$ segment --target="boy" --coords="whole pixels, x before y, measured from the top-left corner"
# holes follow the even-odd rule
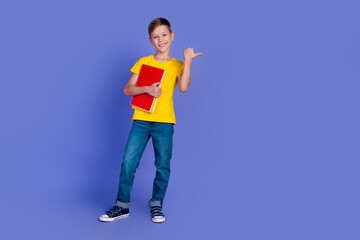
[[[192,59],[202,54],[200,53],[195,54],[192,48],[187,48],[184,52],[184,62],[178,60],[170,56],[170,49],[171,43],[174,39],[174,34],[171,30],[170,22],[163,18],[156,18],[148,26],[149,37],[150,43],[156,48],[156,54],[144,57],[137,61],[130,71],[133,73],[124,89],[125,95],[130,96],[146,93],[158,99],[154,113],[150,113],[135,107],[134,106],[133,125],[128,138],[124,153],[120,176],[118,194],[115,202],[115,206],[99,217],[100,221],[108,222],[129,216],[130,194],[132,187],[135,173],[144,150],[149,139],[151,136],[153,144],[155,155],[156,176],[153,183],[152,199],[148,202],[151,209],[152,222],[160,223],[165,221],[165,217],[162,211],[163,202],[168,184],[170,173],[170,160],[172,156],[173,133],[174,131],[173,125],[176,124],[173,106],[173,91],[178,82],[180,92],[187,92],[190,82],[190,72]],[[166,70],[160,89],[159,83],[155,83],[150,86],[137,87],[136,84],[139,72],[142,64],[146,64]]]

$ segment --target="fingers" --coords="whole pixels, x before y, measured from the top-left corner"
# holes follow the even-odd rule
[[[161,88],[160,91],[157,91],[152,95],[157,98],[161,96]]]
[[[203,54],[202,52],[196,54],[194,53],[194,49],[192,48],[188,48],[184,50],[184,57],[188,57],[192,59]]]
[[[162,89],[160,88],[158,88],[156,89],[157,93],[157,97],[161,97],[160,96],[162,93]]]
[[[156,85],[158,85],[162,82],[156,82],[158,83],[153,83],[151,86],[151,90],[149,92],[150,95],[157,98],[160,97],[161,93],[162,93],[162,89]]]
[[[194,52],[193,48],[188,48],[184,50],[184,52],[188,52],[191,53],[192,52],[193,53]]]

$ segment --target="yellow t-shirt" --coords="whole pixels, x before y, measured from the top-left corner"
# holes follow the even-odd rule
[[[160,96],[157,100],[154,113],[148,112],[133,106],[134,112],[132,120],[139,120],[157,122],[161,122],[177,124],[176,123],[175,115],[173,105],[173,95],[174,89],[178,82],[177,76],[183,72],[184,64],[183,62],[173,58],[169,61],[165,62],[159,62],[154,59],[154,55],[151,55],[140,58],[131,69],[130,71],[134,73],[139,75],[140,69],[143,63],[144,64],[152,66],[165,70],[165,72],[160,88],[163,90]]]

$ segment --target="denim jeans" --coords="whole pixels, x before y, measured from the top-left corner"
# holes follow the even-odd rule
[[[150,137],[152,138],[155,156],[156,175],[153,184],[152,198],[149,202],[149,206],[162,206],[168,184],[170,173],[170,162],[172,155],[173,138],[174,128],[172,123],[151,122],[147,121],[134,120],[125,149],[121,169],[117,199],[115,204],[120,207],[129,208],[130,202],[130,193],[133,185],[134,177],[136,170],[139,165],[140,160]]]

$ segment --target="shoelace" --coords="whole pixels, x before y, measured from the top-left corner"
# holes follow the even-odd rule
[[[121,211],[122,208],[117,206],[114,206],[113,208],[108,211],[106,211],[106,214],[110,217],[116,216],[119,211]]]
[[[162,207],[158,206],[153,206],[152,208],[151,206],[151,211],[152,217],[159,216],[164,216],[162,212]]]

